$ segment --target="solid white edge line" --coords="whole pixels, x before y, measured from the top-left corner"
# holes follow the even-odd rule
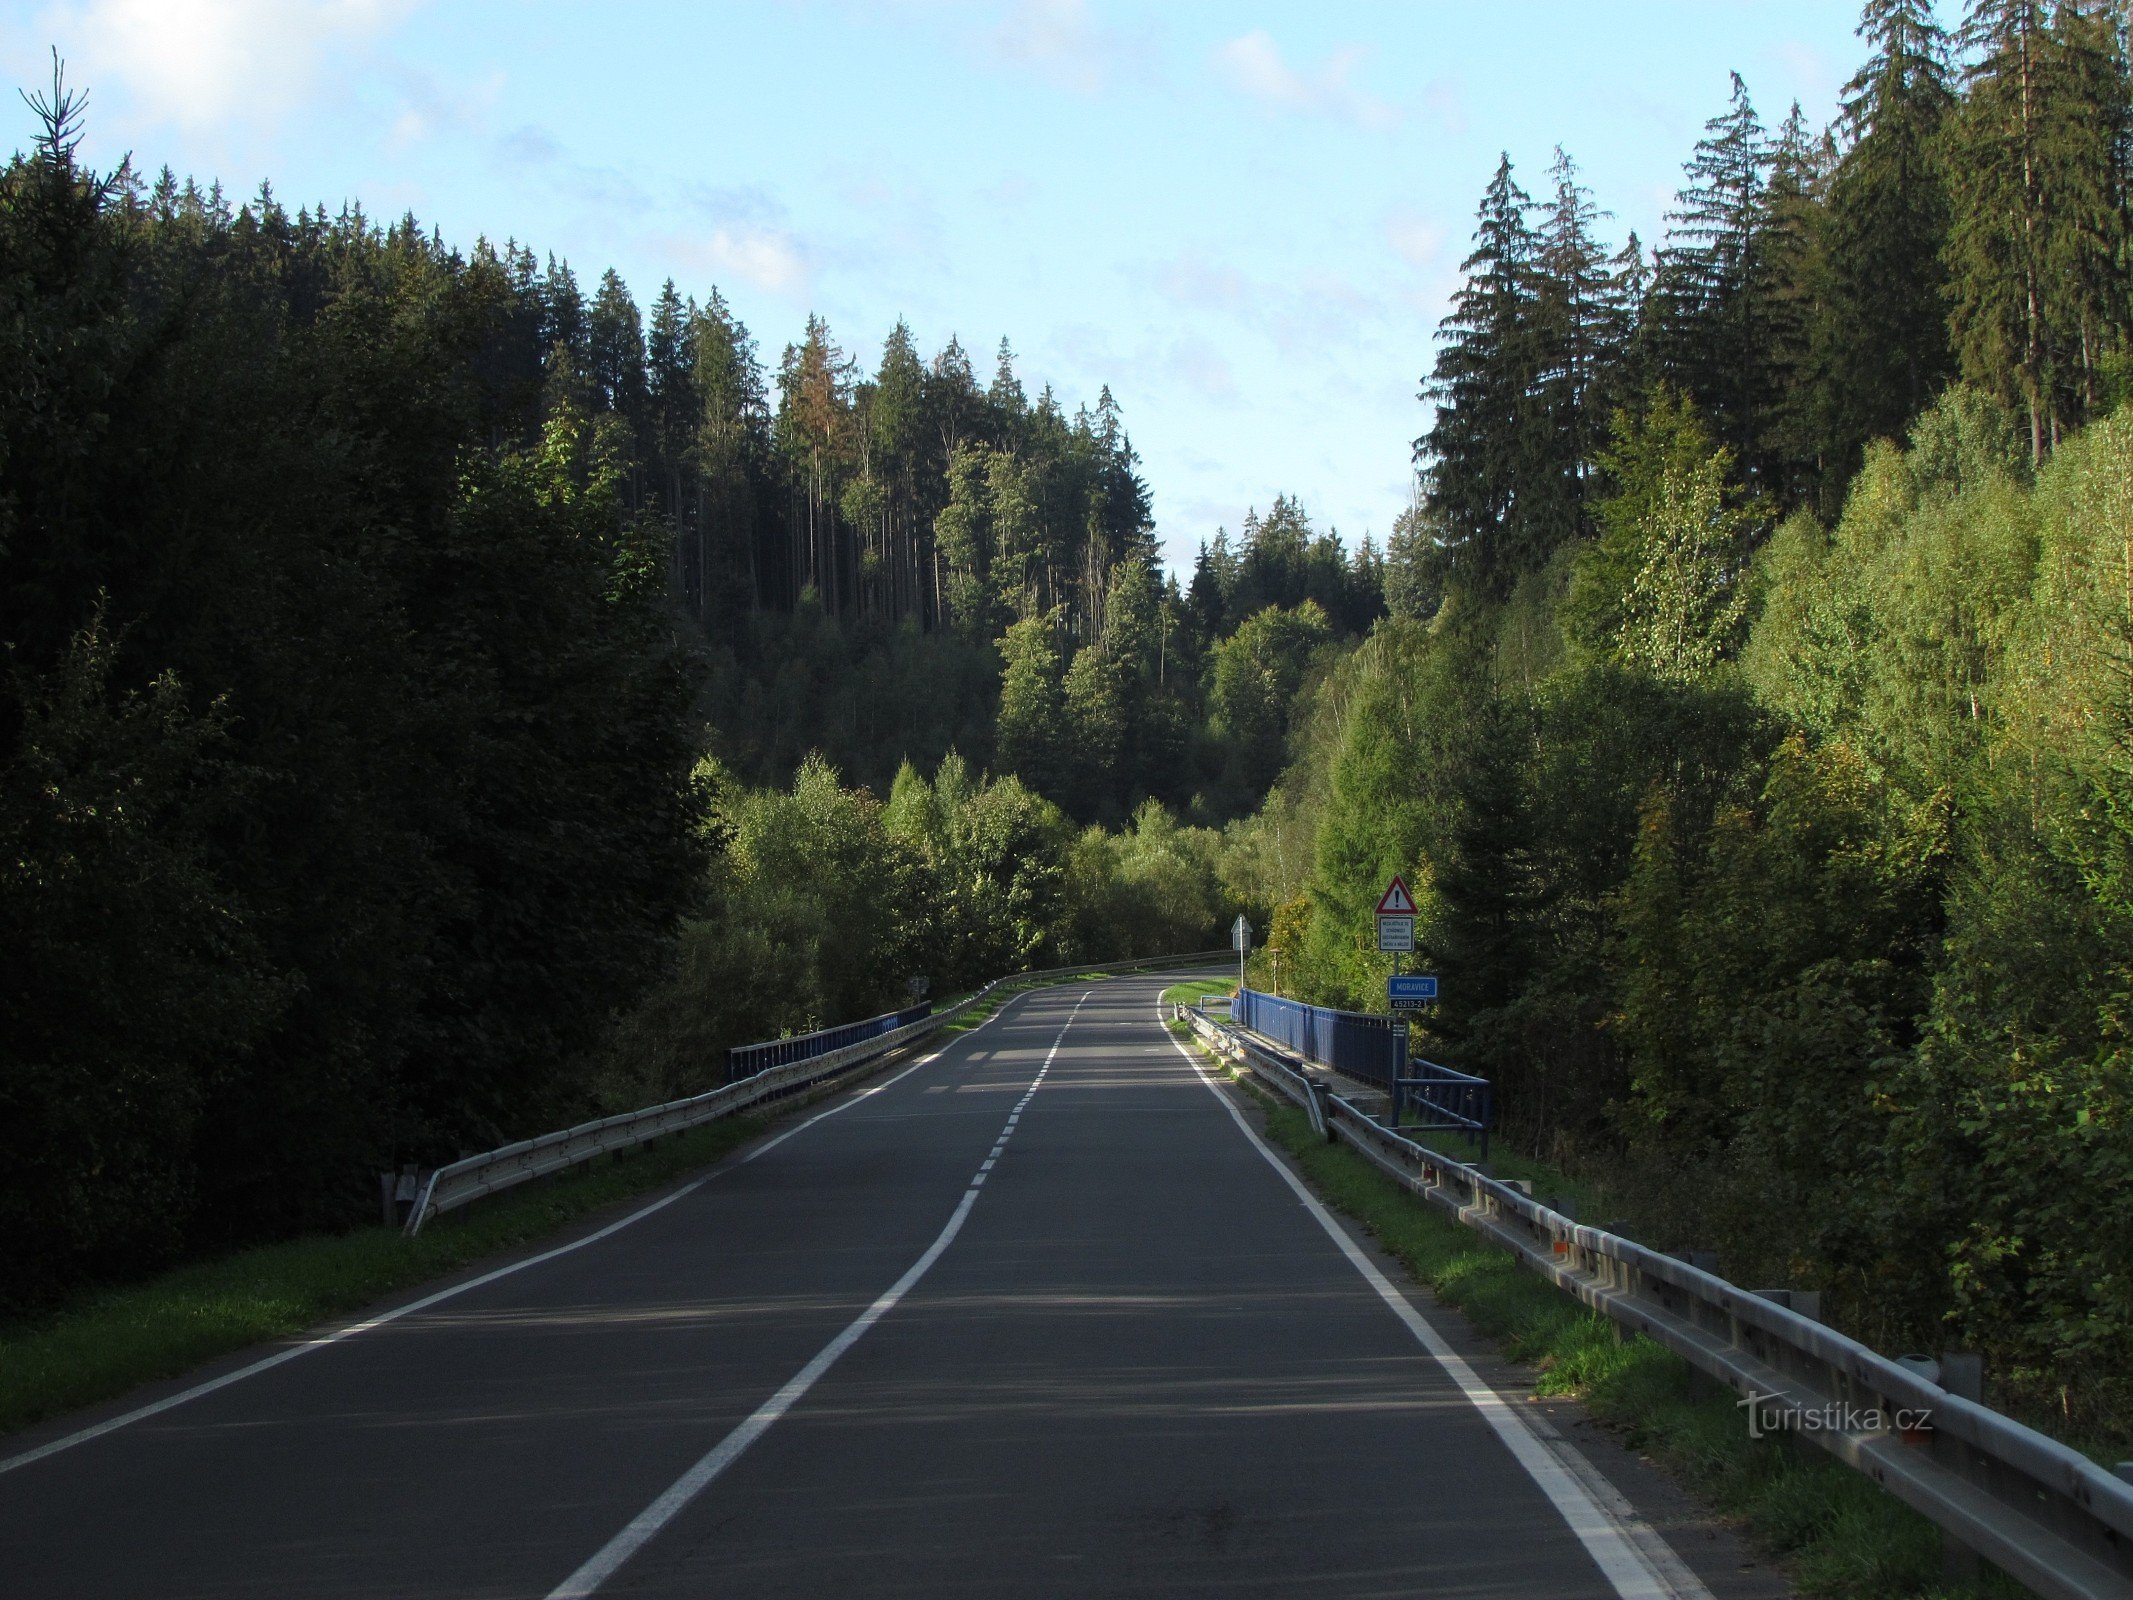
[[[587,1561],[548,1594],[547,1600],[586,1600],[796,1404],[822,1376],[915,1286],[952,1243],[977,1200],[985,1169],[979,1169],[940,1235],[905,1273],[771,1397],[732,1430]],[[1049,1068],[1090,990],[1075,1003],[1046,1057],[1037,1079]]]
[[[1475,1372],[1347,1234],[1318,1198],[1247,1121],[1230,1097],[1165,1023],[1158,1001],[1157,1024],[1258,1153],[1277,1172],[1342,1253],[1459,1388],[1555,1508],[1622,1600],[1712,1600],[1706,1587],[1675,1557],[1668,1575],[1639,1547],[1650,1541],[1665,1542],[1647,1523],[1610,1514],[1557,1455],[1541,1442],[1525,1419]],[[1559,1451],[1575,1453],[1568,1440],[1558,1440]],[[1584,1461],[1586,1470],[1599,1478],[1598,1470]]]
[[[747,1164],[818,1123],[888,1089],[941,1056],[963,1040],[957,1038],[906,1068],[750,1149],[747,1153],[584,1237],[493,1270],[390,1311],[299,1342],[238,1369],[10,1457],[0,1458],[0,1474],[11,1472],[212,1393],[305,1355],[383,1326],[463,1294],[599,1242],[673,1204],[732,1168]],[[1006,1014],[1017,1002],[1042,990],[1026,990],[1007,998],[992,1014],[962,1038],[973,1037]]]

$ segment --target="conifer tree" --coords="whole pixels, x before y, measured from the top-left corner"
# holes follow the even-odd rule
[[[939,442],[939,460],[944,464],[962,441],[979,436],[983,403],[969,358],[957,338],[953,336],[935,357],[926,391],[927,409]]]
[[[694,381],[695,344],[690,335],[694,306],[685,306],[672,279],[668,278],[655,301],[646,334],[645,383],[652,442],[662,466],[677,474],[689,450],[702,405]],[[679,511],[679,493],[668,493],[669,511]]]
[[[558,351],[581,373],[589,366],[590,354],[585,304],[575,277],[567,261],[559,262],[552,254],[548,257],[540,291],[542,318],[541,341],[545,359],[552,363],[558,359]]]
[[[1530,485],[1531,523],[1544,528],[1547,548],[1589,532],[1587,501],[1594,456],[1607,435],[1606,403],[1626,336],[1607,258],[1591,230],[1597,211],[1570,158],[1559,146],[1551,175],[1553,190],[1535,231],[1533,424],[1523,434],[1529,458],[1521,475]]]
[[[1952,222],[1947,253],[1951,285],[1951,330],[1964,376],[2027,414],[2032,462],[2040,460],[2104,398],[2106,369],[2127,343],[2125,169],[2127,117],[2124,57],[2111,8],[2100,0],[2066,0],[2052,12],[2039,0],[1974,0],[1962,34],[1973,60],[1952,135]]]
[[[612,268],[604,272],[587,321],[588,373],[594,383],[596,403],[628,423],[634,433],[644,414],[646,352],[641,316],[623,281]]]
[[[935,545],[945,569],[939,586],[943,620],[974,640],[990,637],[993,614],[990,555],[993,545],[987,471],[990,450],[980,444],[959,445],[948,458],[947,501],[934,520]]]
[[[1462,264],[1464,280],[1437,335],[1442,347],[1420,397],[1437,408],[1430,430],[1414,446],[1429,506],[1445,530],[1451,568],[1481,593],[1506,590],[1518,571],[1534,562],[1545,542],[1530,520],[1536,508],[1525,491],[1521,439],[1533,416],[1531,401],[1536,366],[1533,342],[1535,242],[1527,220],[1530,201],[1514,179],[1505,154],[1481,201],[1473,250]]]
[[[761,545],[761,502],[767,455],[767,392],[755,341],[716,289],[691,322],[691,373],[700,408],[692,447],[703,505],[699,513],[706,553],[705,606],[715,597],[744,598],[739,608],[751,609],[767,599]]]
[[[1062,686],[1062,789],[1059,799],[1065,810],[1080,820],[1117,823],[1126,812],[1121,785],[1128,772],[1130,730],[1126,688],[1120,668],[1099,645],[1085,645],[1075,652]]]
[[[2095,416],[2106,400],[2106,372],[2126,348],[2129,326],[2128,144],[2133,138],[2133,110],[2130,106],[2124,8],[2114,0],[2061,0],[2054,10],[2050,55],[2051,75],[2043,105],[2043,143],[2049,157],[2051,229],[2044,266],[2059,302],[2054,368],[2058,404],[2075,427]]]
[[[1003,336],[998,347],[995,375],[986,397],[996,416],[998,424],[1009,437],[1017,430],[1028,407],[1026,395],[1014,369],[1014,353],[1008,339]]]
[[[1761,222],[1753,243],[1749,293],[1758,304],[1768,396],[1760,410],[1758,444],[1764,486],[1780,503],[1797,504],[1819,487],[1823,458],[1819,386],[1813,381],[1824,272],[1823,227],[1826,147],[1811,138],[1800,106],[1795,102],[1772,148]]]
[[[1669,238],[1660,255],[1654,287],[1656,375],[1689,393],[1708,414],[1719,437],[1746,467],[1759,462],[1764,413],[1770,400],[1766,307],[1755,280],[1755,247],[1765,216],[1765,186],[1769,157],[1762,128],[1740,75],[1733,74],[1729,109],[1709,122],[1685,171],[1686,182],[1669,217]]]
[[[928,625],[939,621],[939,599],[933,587],[931,562],[924,561],[920,545],[919,471],[924,442],[924,368],[908,325],[901,318],[886,339],[874,382],[870,421],[874,450],[887,484],[888,537],[890,542],[892,615],[916,614]]]
[[[1944,258],[1950,216],[1943,140],[1954,103],[1946,38],[1926,0],[1867,0],[1858,32],[1872,45],[1872,56],[1846,86],[1841,122],[1847,146],[1830,182],[1822,263],[1823,298],[1816,324],[1813,387],[1825,460],[1825,482],[1835,489],[1855,470],[1866,443],[1875,438],[1899,438],[1951,372]],[[1824,494],[1822,510],[1833,512],[1833,494]]]

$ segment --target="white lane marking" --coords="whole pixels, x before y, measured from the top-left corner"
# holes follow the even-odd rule
[[[210,1394],[312,1352],[375,1329],[471,1291],[599,1242],[670,1206],[727,1171],[754,1160],[820,1122],[890,1088],[963,1041],[958,1039],[911,1064],[907,1068],[756,1146],[745,1155],[582,1238],[507,1265],[379,1315],[300,1342],[233,1371],[0,1461],[2,1475]],[[1035,990],[1011,998],[963,1038],[970,1038],[1004,1016],[1009,1008]]]
[[[1556,1509],[1622,1600],[1712,1600],[1708,1590],[1669,1548],[1667,1562],[1657,1562],[1645,1553],[1647,1545],[1667,1549],[1661,1536],[1640,1518],[1624,1515],[1629,1503],[1616,1492],[1617,1506],[1606,1506],[1587,1490],[1582,1478],[1606,1480],[1568,1441],[1557,1438],[1554,1451],[1542,1443],[1524,1417],[1485,1382],[1360,1249],[1318,1199],[1256,1131],[1193,1054],[1165,1027],[1167,1037],[1247,1139],[1296,1195],[1353,1266],[1450,1377]],[[1575,1473],[1558,1455],[1576,1455],[1583,1470]]]
[[[918,1283],[954,1240],[972,1209],[991,1163],[989,1159],[969,1183],[948,1223],[919,1259],[890,1287],[784,1385],[700,1459],[593,1556],[552,1590],[546,1600],[583,1600],[594,1593],[808,1392],[815,1383]],[[1067,1018],[1032,1086],[1042,1081],[1090,990],[1085,992]]]

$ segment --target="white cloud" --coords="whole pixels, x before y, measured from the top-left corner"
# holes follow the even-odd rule
[[[413,11],[418,0],[89,0],[52,7],[41,23],[86,83],[117,82],[140,115],[198,128],[239,120],[268,120],[304,102],[313,93],[326,59],[381,38]]]
[[[768,292],[800,298],[811,278],[810,264],[798,241],[782,231],[744,226],[717,226],[707,234],[674,238],[664,241],[666,249],[692,267],[739,280]]]
[[[1103,27],[1091,16],[1085,0],[1018,0],[986,42],[997,59],[1033,69],[1055,85],[1081,95],[1095,96],[1142,66],[1145,51],[1114,30]]]
[[[1367,53],[1358,46],[1338,49],[1319,67],[1303,72],[1287,64],[1270,34],[1261,28],[1219,45],[1213,54],[1216,67],[1236,90],[1273,108],[1299,113],[1329,115],[1381,130],[1396,126],[1400,119],[1399,109],[1359,88],[1350,80]]]

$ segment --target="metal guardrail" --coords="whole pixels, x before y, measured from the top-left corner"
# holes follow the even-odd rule
[[[1246,988],[1240,990],[1231,1014],[1240,1025],[1285,1044],[1304,1059],[1391,1091],[1407,1066],[1408,1023],[1375,1015],[1342,1011],[1272,996]]]
[[[1282,1062],[1278,1055],[1196,1009],[1180,1008],[1202,1043],[1313,1113],[1313,1126],[1348,1144],[1411,1192],[1513,1252],[1522,1263],[1632,1332],[1645,1334],[1744,1396],[1742,1408],[1829,1451],[1936,1524],[1957,1548],[1974,1553],[2048,1600],[2133,1600],[2133,1487],[2069,1447],[1959,1394],[1760,1292],[1744,1290],[1709,1272],[1543,1206],[1519,1188],[1389,1130]]]
[[[1230,952],[1221,950],[1116,962],[1089,962],[1014,974],[994,980],[952,1006],[883,1031],[873,1031],[835,1047],[754,1071],[750,1076],[699,1095],[601,1119],[467,1157],[436,1169],[418,1184],[403,1230],[412,1238],[430,1217],[527,1181],[561,1171],[605,1153],[636,1147],[669,1133],[680,1132],[819,1082],[926,1036],[1002,988],[1087,972],[1120,973],[1230,959]],[[748,1048],[767,1048],[821,1039],[820,1033]],[[890,1018],[877,1018],[847,1026],[865,1031]]]
[[[728,1051],[728,1083],[736,1082],[772,1067],[804,1060],[890,1033],[931,1017],[933,1006],[927,1003],[861,1021],[759,1043],[731,1047]]]

